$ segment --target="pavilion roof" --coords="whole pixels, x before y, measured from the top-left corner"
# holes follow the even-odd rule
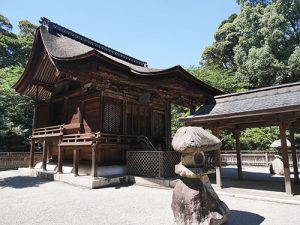
[[[100,68],[107,66],[113,68],[122,74],[126,74],[127,78],[122,77],[124,83],[129,84],[132,79],[143,85],[142,88],[157,86],[157,89],[172,91],[177,91],[181,95],[189,95],[196,99],[199,96],[214,96],[223,92],[199,80],[190,74],[180,66],[176,66],[165,69],[161,69],[149,68],[145,62],[105,46],[57,24],[52,22],[46,18],[42,18],[41,25],[37,29],[33,46],[28,63],[22,76],[14,87],[19,93],[34,97],[37,90],[37,85],[41,85],[38,91],[40,97],[44,99],[49,99],[54,89],[55,84],[58,80],[61,72],[67,69],[71,72],[77,73],[82,72],[94,72]]]
[[[212,124],[215,122],[219,122],[218,126],[222,126],[222,121],[230,121],[231,126],[233,124],[251,123],[257,121],[261,122],[268,121],[274,121],[274,117],[269,117],[262,120],[262,115],[267,115],[276,114],[284,112],[295,112],[300,110],[300,82],[293,83],[257,89],[238,93],[228,94],[215,96],[213,100],[199,108],[194,114],[185,118],[181,118],[181,122],[194,123],[200,125],[204,125]],[[251,120],[250,117],[256,117],[256,120]],[[237,119],[245,118],[241,120]],[[258,121],[257,118],[261,118]]]

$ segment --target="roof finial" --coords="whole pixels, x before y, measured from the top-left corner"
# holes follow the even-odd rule
[[[49,22],[52,22],[50,20],[44,17],[41,17],[39,23],[42,25],[47,26]]]

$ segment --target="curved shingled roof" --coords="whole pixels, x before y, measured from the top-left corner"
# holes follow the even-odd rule
[[[33,97],[36,90],[34,86],[34,82],[44,82],[49,85],[49,89],[42,88],[39,92],[43,92],[43,98],[49,98],[51,94],[50,87],[56,83],[55,73],[60,69],[55,62],[65,62],[91,58],[96,56],[99,59],[115,65],[128,71],[132,77],[136,77],[140,79],[148,78],[153,79],[172,79],[177,78],[189,82],[191,86],[191,90],[198,90],[199,92],[214,96],[223,92],[199,80],[190,74],[181,67],[177,66],[165,69],[148,68],[147,63],[117,51],[91,40],[70,30],[52,22],[42,17],[42,25],[37,29],[33,48],[26,68],[24,73],[20,79],[15,85],[14,88],[19,92]],[[36,67],[36,61],[45,56],[40,54],[45,50],[49,58],[47,68],[47,70],[39,70]],[[179,81],[177,85],[182,85]]]
[[[264,113],[273,113],[278,112],[283,110],[288,111],[288,110],[292,111],[296,109],[300,109],[300,82],[293,83],[287,84],[264,88],[256,89],[239,93],[227,94],[216,96],[214,98],[214,103],[205,104],[197,111],[192,115],[181,119],[182,122],[199,122],[203,121],[205,124],[208,120],[211,121],[217,121],[221,119],[236,117],[243,117],[253,115],[258,115]]]

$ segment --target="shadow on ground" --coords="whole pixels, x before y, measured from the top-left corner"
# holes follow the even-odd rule
[[[234,210],[230,210],[230,216],[227,225],[258,225],[262,223],[265,219],[264,217],[254,213],[244,211]]]
[[[267,191],[279,192],[283,193],[285,192],[284,177],[282,176],[275,176],[269,173],[257,172],[243,171],[243,180],[237,180],[237,168],[222,168],[222,174],[223,188],[232,188],[249,189]],[[293,179],[291,179],[293,192],[296,195],[300,195],[300,184],[294,184]],[[215,177],[210,177],[211,183],[216,184]]]
[[[50,182],[50,180],[43,179],[34,177],[26,176],[13,176],[15,177],[10,177],[0,178],[0,189],[7,188],[12,188],[19,189],[33,187],[37,187],[45,183]]]

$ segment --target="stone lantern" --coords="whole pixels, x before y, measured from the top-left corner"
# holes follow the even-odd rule
[[[214,171],[206,167],[205,152],[214,151],[220,148],[221,142],[218,138],[203,129],[199,127],[183,127],[178,129],[173,139],[172,144],[174,150],[181,153],[181,162],[175,166],[175,173],[181,177],[176,184],[173,193],[172,208],[175,219],[175,224],[194,225],[214,225],[223,224],[227,221],[229,214],[229,210],[226,204],[220,200],[212,187],[207,174],[214,173]]]

